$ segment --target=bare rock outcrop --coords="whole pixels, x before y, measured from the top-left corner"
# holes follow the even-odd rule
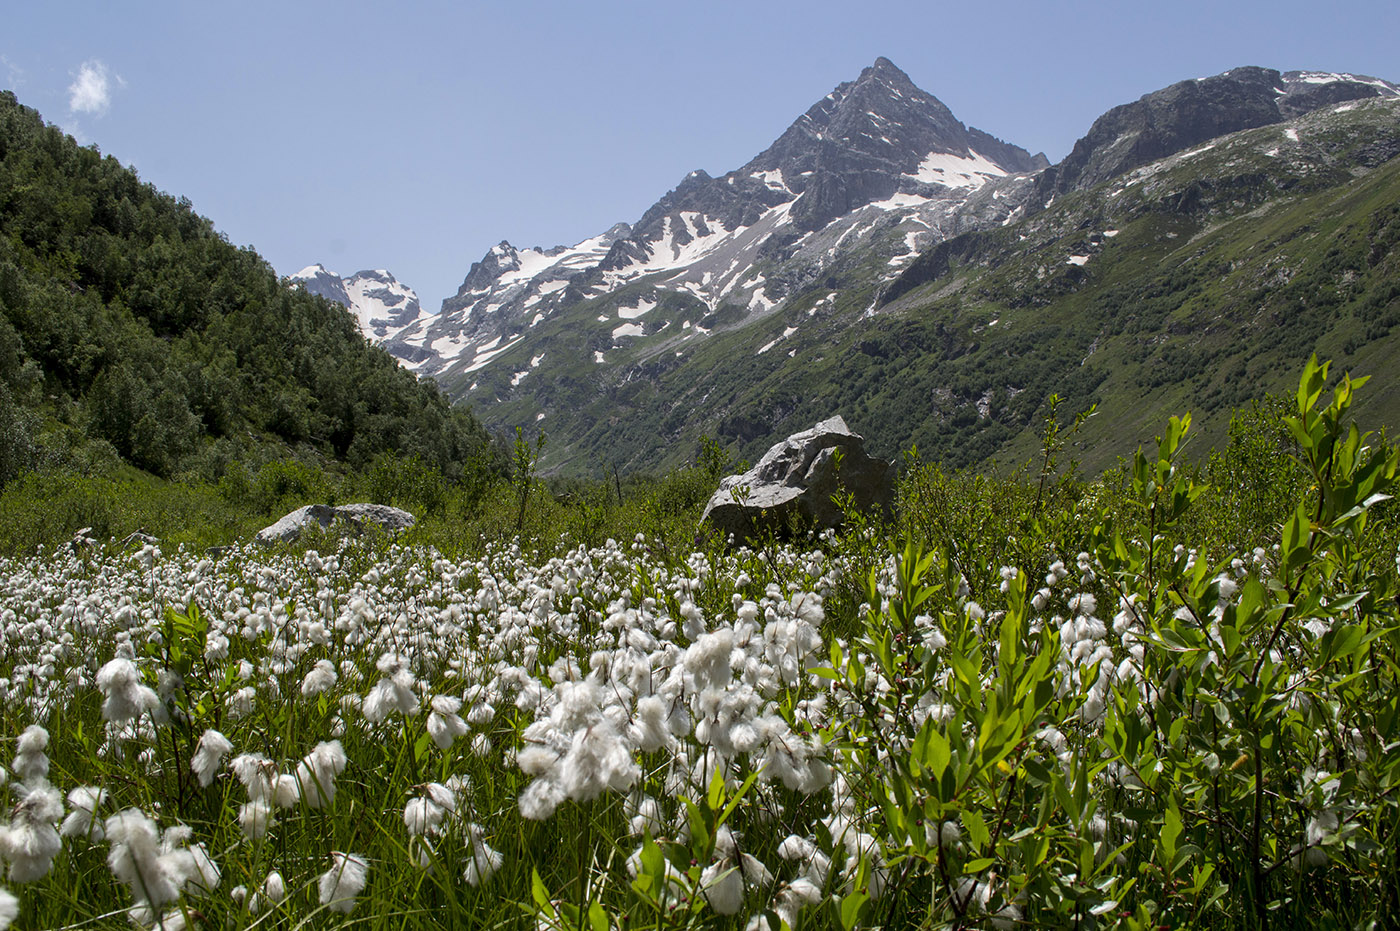
[[[890,511],[894,501],[896,463],[866,454],[862,437],[852,432],[839,415],[775,444],[748,472],[723,478],[702,515],[702,524],[743,543],[767,532],[782,534],[795,524],[800,528],[820,530],[839,526],[844,516],[834,499],[840,493],[849,493],[858,509]]]

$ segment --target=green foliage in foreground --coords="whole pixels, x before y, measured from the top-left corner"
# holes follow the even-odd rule
[[[83,554],[57,560],[75,599],[22,580],[0,606],[9,645],[0,728],[8,740],[35,722],[48,728],[54,785],[106,787],[105,816],[134,805],[168,829],[179,822],[222,868],[222,886],[186,889],[167,912],[167,925],[277,926],[640,928],[1384,928],[1400,910],[1400,594],[1391,506],[1400,453],[1349,423],[1357,382],[1343,378],[1324,401],[1327,367],[1311,363],[1288,410],[1241,415],[1237,442],[1203,467],[1183,464],[1190,417],[1172,418],[1157,443],[1094,486],[1067,479],[996,485],[915,465],[896,527],[860,523],[811,545],[691,553],[669,547],[660,500],[681,501],[706,470],[674,477],[630,518],[660,521],[661,536],[558,553],[489,545],[478,559],[372,540],[219,557]],[[337,734],[347,758],[333,799],[290,801],[265,839],[238,825],[246,788],[226,772],[202,788],[189,768],[205,728],[222,729],[239,753],[266,753],[268,774],[289,773],[316,742]],[[7,881],[29,925],[69,928],[118,917],[134,896],[108,873],[108,847],[71,839],[42,879]],[[93,674],[114,648],[75,640],[98,632],[128,645],[175,723],[106,723]],[[682,671],[695,678],[675,696],[696,718],[654,738],[618,736],[644,725],[640,697]],[[333,850],[364,858],[370,879],[345,912],[319,890]],[[410,808],[432,783],[453,784],[458,813],[415,835]],[[466,700],[428,715],[383,711],[394,681],[408,690],[393,701]],[[318,659],[337,667],[341,679],[319,694],[302,678]],[[286,881],[286,900],[248,905],[272,868]],[[718,710],[757,692],[758,718],[725,719]],[[509,487],[494,506],[499,524],[514,524],[519,500]],[[1268,422],[1283,424],[1294,458],[1280,463]],[[44,558],[5,563],[14,581],[42,571]],[[791,634],[816,618],[823,626],[813,643]],[[7,790],[16,802],[24,761],[16,757]],[[460,738],[437,741],[460,709]]]

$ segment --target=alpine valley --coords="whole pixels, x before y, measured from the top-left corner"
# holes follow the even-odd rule
[[[694,170],[641,216],[569,247],[519,248],[505,241],[487,251],[436,315],[423,316],[413,293],[381,270],[342,279],[314,265],[291,279],[352,309],[367,336],[495,429],[547,433],[546,467],[576,473],[671,467],[691,459],[703,434],[752,459],[776,439],[839,412],[886,457],[913,447],[952,466],[1019,462],[1035,451],[1051,395],[1073,411],[1099,406],[1078,437],[1078,457],[1088,469],[1110,464],[1145,439],[1139,428],[1190,409],[1207,443],[1222,438],[1232,409],[1290,385],[1311,352],[1336,359],[1339,370],[1390,376],[1400,343],[1400,86],[1366,76],[1246,67],[1168,87],[1103,114],[1059,164],[964,124],[884,58],[822,98],[746,165],[718,177]],[[1400,425],[1400,381],[1387,377],[1366,395],[1361,417]]]

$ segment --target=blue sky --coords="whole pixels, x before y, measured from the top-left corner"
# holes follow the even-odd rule
[[[883,54],[967,123],[1058,161],[1103,110],[1168,84],[1242,65],[1345,71],[1400,81],[1400,2],[1230,2],[964,2],[869,0],[782,2],[408,2],[136,3],[46,1],[8,4],[0,36],[0,83],[49,120],[137,169],[144,180],[191,201],[235,243],[255,246],[283,275],[317,261],[346,276],[361,268],[385,267],[417,291],[429,313],[455,291],[472,263],[502,238],[520,246],[572,244],[621,221],[631,222],[693,168],[721,174],[756,155],[812,103]]]

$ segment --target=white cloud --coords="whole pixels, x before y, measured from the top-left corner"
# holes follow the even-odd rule
[[[8,88],[12,90],[19,88],[24,82],[24,70],[20,67],[9,60],[6,56],[0,55],[0,65],[3,65],[7,73],[6,79]]]
[[[110,103],[112,82],[106,65],[96,59],[82,63],[73,83],[68,87],[70,112],[100,114],[105,113]],[[120,83],[121,79],[117,76],[116,81]]]

